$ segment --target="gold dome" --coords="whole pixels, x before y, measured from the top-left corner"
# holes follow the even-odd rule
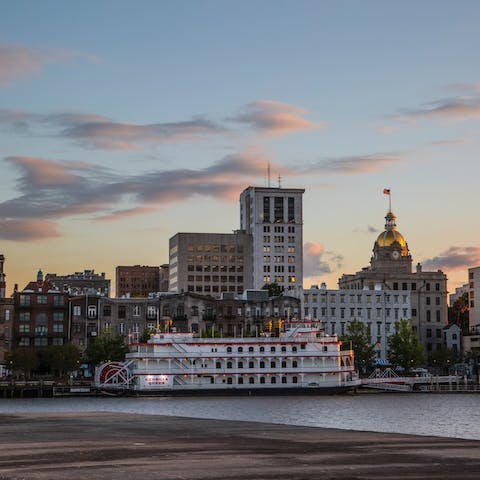
[[[403,250],[407,247],[406,242],[402,234],[395,230],[386,230],[380,234],[377,238],[376,242],[379,247],[387,247],[393,244],[395,241],[399,243]]]

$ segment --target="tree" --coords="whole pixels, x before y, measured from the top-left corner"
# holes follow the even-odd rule
[[[467,333],[469,329],[469,303],[468,292],[466,292],[456,299],[451,307],[448,308],[448,323],[450,324],[455,323],[461,328],[463,333]]]
[[[125,355],[128,351],[128,346],[126,345],[124,336],[120,335],[113,335],[108,332],[104,332],[96,338],[93,342],[89,344],[86,350],[86,354],[89,362],[95,365],[111,361],[122,361],[125,359]]]
[[[393,365],[403,367],[407,373],[412,368],[423,364],[424,360],[424,350],[415,331],[414,330],[410,321],[403,319],[395,322],[395,333],[388,338],[388,356],[390,361]]]
[[[283,294],[283,288],[278,284],[274,282],[275,283],[267,283],[261,288],[264,290],[268,290],[269,294],[269,297],[274,297],[279,296]]]
[[[49,345],[42,354],[42,359],[45,366],[49,370],[51,374],[61,377],[72,371],[77,369],[80,362],[80,352],[77,346],[71,343],[69,343],[62,345]]]
[[[20,347],[8,353],[5,358],[8,368],[18,375],[20,371],[23,372],[25,378],[29,379],[33,370],[36,370],[40,364],[38,355],[34,349],[28,348],[24,348]]]
[[[375,357],[375,351],[374,346],[370,344],[370,334],[367,326],[359,320],[355,319],[348,323],[345,335],[340,336],[340,340],[345,343],[351,342],[351,346],[354,352],[354,357],[355,367],[360,373],[364,374],[374,367]]]
[[[429,365],[434,367],[440,369],[441,374],[449,374],[449,369],[456,361],[458,357],[458,353],[453,349],[444,347],[439,350],[432,352],[429,357]]]
[[[151,335],[155,333],[155,330],[153,329],[145,328],[145,329],[140,337],[139,336],[138,342],[141,343],[146,343],[150,340],[151,336]]]

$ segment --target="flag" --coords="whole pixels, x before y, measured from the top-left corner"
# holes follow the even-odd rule
[[[383,190],[383,194],[388,195],[390,195],[390,189],[388,188],[384,188]]]

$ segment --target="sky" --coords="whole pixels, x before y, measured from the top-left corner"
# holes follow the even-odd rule
[[[69,2],[46,0],[2,0],[0,7],[0,251],[6,258],[7,292],[36,278],[37,269],[61,275],[89,269],[106,273],[114,285],[116,265],[159,265],[168,262],[168,239],[178,232],[230,232],[239,228],[239,195],[247,186],[266,186],[269,164],[272,186],[304,188],[304,287],[324,282],[333,289],[342,273],[354,273],[369,264],[375,238],[383,230],[389,202],[382,189],[389,188],[399,231],[406,237],[414,263],[421,262],[425,271],[441,269],[448,275],[450,292],[467,281],[467,268],[480,265],[479,179],[480,83],[480,1],[291,1],[275,0],[133,1],[116,0]]]

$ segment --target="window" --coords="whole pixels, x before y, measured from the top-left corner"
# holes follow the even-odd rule
[[[276,363],[275,361],[271,361],[270,366],[272,368],[276,368]]]
[[[216,363],[216,368],[219,369],[221,368],[221,363],[222,362],[218,361]]]
[[[250,360],[248,368],[254,368],[254,363],[255,362],[251,361]]]
[[[275,384],[276,382],[276,377],[272,377],[271,380],[271,384]]]
[[[29,333],[30,331],[30,325],[28,324],[20,324],[19,327],[19,333]]]
[[[260,368],[265,368],[265,362],[264,361],[260,361]]]
[[[56,333],[63,333],[64,329],[63,323],[55,323],[57,324],[53,324],[53,332]]]
[[[254,377],[249,377],[249,384],[254,384],[255,382]]]
[[[231,363],[233,362],[229,361],[227,363],[227,369],[231,369],[233,364]]]
[[[232,351],[232,347],[228,346],[230,347],[227,347],[227,353],[231,353]]]
[[[281,380],[282,384],[286,384],[287,382],[287,378],[284,376],[282,376]]]
[[[48,303],[48,299],[47,295],[38,295],[37,298],[37,304],[46,304]]]
[[[96,316],[97,308],[96,310],[96,305],[89,305],[88,308],[88,318],[95,318]]]
[[[297,368],[298,367],[298,363],[295,359],[293,362],[292,360],[292,366],[293,368]]]
[[[28,295],[20,295],[19,300],[19,304],[22,306],[29,306],[31,303],[31,297]]]
[[[106,317],[110,317],[111,315],[111,305],[104,305],[103,308],[103,316]]]
[[[54,295],[53,300],[54,300],[53,304],[55,305],[53,306],[64,306],[64,297],[61,295]]]
[[[29,322],[30,320],[30,312],[20,312],[19,316],[19,320],[22,321]]]
[[[293,378],[292,376],[292,383],[296,384],[297,382],[298,384],[298,379],[295,375]]]
[[[260,382],[261,384],[265,384],[265,377],[260,377]]]
[[[243,347],[238,347],[238,351],[237,349],[238,352],[243,352]]]
[[[238,384],[243,384],[243,377],[239,377],[238,380]]]
[[[63,312],[54,312],[53,314],[53,318],[54,322],[63,322],[64,318],[64,316]]]
[[[250,352],[254,352],[254,347],[252,346],[250,346],[248,350]]]

